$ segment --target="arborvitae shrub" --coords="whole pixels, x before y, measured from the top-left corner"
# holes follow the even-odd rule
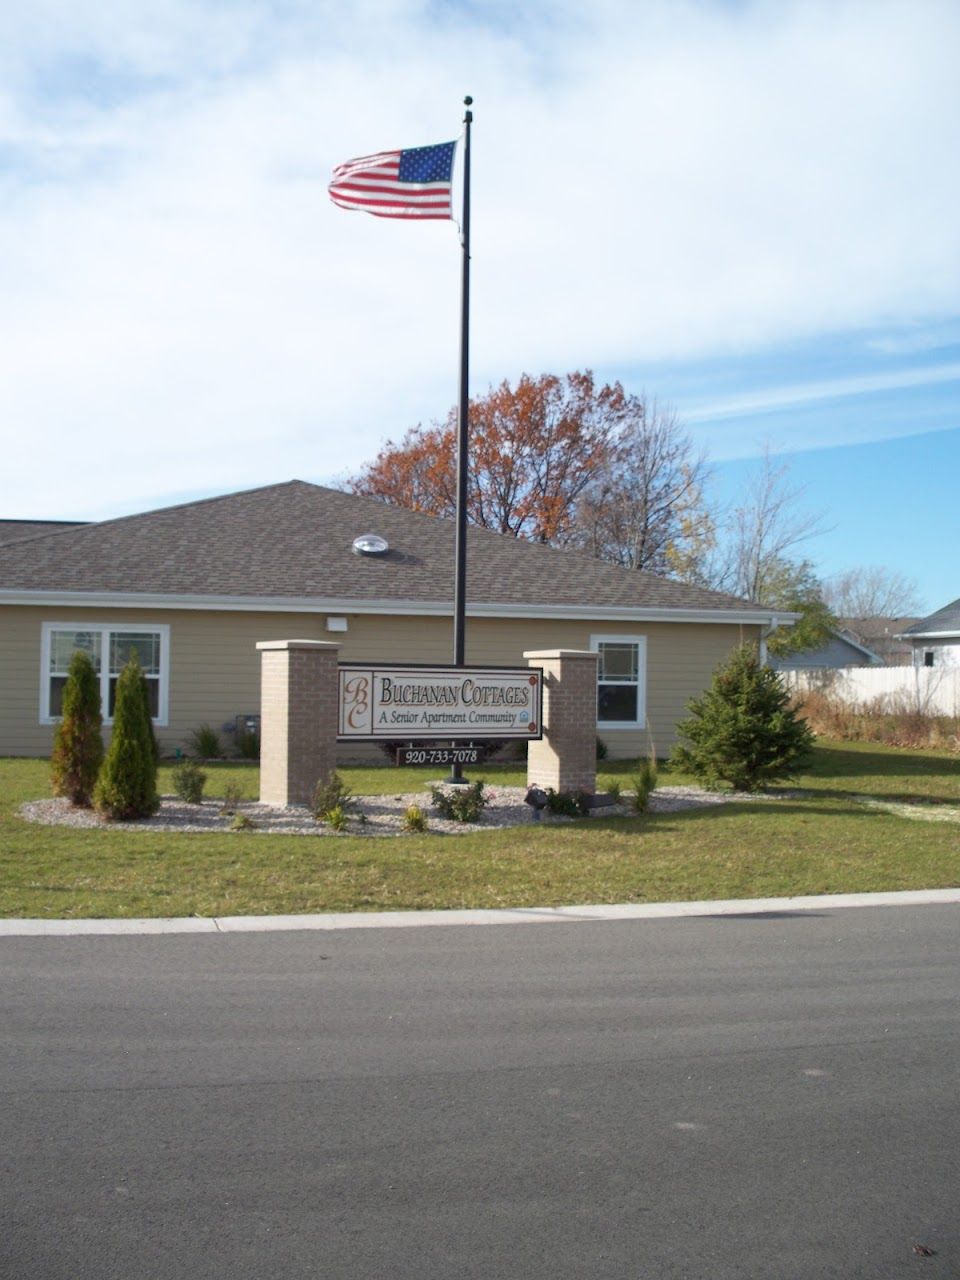
[[[143,690],[143,675],[135,654],[123,669],[117,683],[112,740],[103,763],[94,793],[94,804],[99,811],[112,818],[122,820],[150,816],[159,806],[155,745]]]
[[[102,726],[100,682],[88,653],[78,650],[73,655],[63,692],[61,721],[56,731],[51,759],[51,779],[54,793],[68,798],[73,805],[89,807],[104,752],[101,731]]]
[[[680,743],[673,751],[673,761],[679,768],[688,769],[709,786],[728,783],[738,790],[755,791],[767,782],[792,775],[808,761],[815,738],[808,724],[790,705],[790,696],[774,670],[761,665],[755,647],[742,646],[716,671],[710,689],[687,705],[691,715],[677,727]]]

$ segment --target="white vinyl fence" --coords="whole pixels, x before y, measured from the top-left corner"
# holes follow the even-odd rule
[[[818,690],[840,699],[848,705],[861,705],[883,699],[886,708],[893,710],[911,710],[933,715],[960,716],[960,668],[907,666],[895,667],[851,667],[833,670],[813,669],[784,670],[780,674],[788,688],[797,691]]]

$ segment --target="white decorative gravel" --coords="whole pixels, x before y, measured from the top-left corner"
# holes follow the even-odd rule
[[[391,795],[357,797],[350,805],[345,835],[392,836],[408,834],[404,825],[404,815],[410,805],[419,805],[428,819],[427,833],[459,835],[499,827],[537,825],[532,809],[523,801],[527,788],[495,785],[486,789],[488,802],[478,823],[462,823],[441,818],[433,808],[429,791]],[[115,827],[132,830],[176,832],[230,832],[236,814],[221,813],[221,802],[212,798],[193,805],[171,796],[163,796],[159,812],[149,819],[116,823],[103,818],[91,810],[75,808],[64,798],[36,800],[21,805],[21,817],[38,824],[105,829]],[[256,833],[326,836],[339,834],[326,824],[316,822],[305,807],[282,808],[245,800],[237,809],[254,824],[246,830]],[[651,795],[650,810],[655,813],[717,805],[736,800],[775,797],[711,792],[693,787],[660,787]],[[626,802],[593,810],[589,818],[632,816],[628,797]],[[566,824],[578,820],[544,813],[539,820],[542,825]]]

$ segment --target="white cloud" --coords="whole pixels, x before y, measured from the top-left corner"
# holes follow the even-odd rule
[[[8,515],[82,515],[84,500],[139,498],[349,471],[416,420],[444,414],[456,395],[459,254],[452,226],[398,224],[344,213],[328,203],[324,188],[333,163],[384,145],[415,145],[456,136],[463,92],[475,94],[473,333],[474,385],[529,372],[730,354],[828,332],[935,319],[957,310],[960,246],[953,212],[960,202],[960,93],[952,57],[960,35],[960,10],[950,3],[629,4],[506,7],[403,3],[238,5],[70,5],[50,1],[0,18],[0,68],[9,93],[0,104],[0,248],[6,264],[0,330],[6,356],[0,396],[7,437]]]

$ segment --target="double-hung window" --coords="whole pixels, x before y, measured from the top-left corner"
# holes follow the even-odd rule
[[[646,637],[626,635],[596,635],[591,637],[591,647],[598,655],[598,677],[597,720],[599,726],[629,728],[646,727]]]
[[[166,725],[168,717],[169,625],[44,623],[42,629],[40,723],[53,723],[61,716],[63,692],[73,654],[77,650],[88,652],[100,682],[101,710],[105,723],[112,724],[118,677],[135,651],[145,678],[152,718],[157,725]]]

